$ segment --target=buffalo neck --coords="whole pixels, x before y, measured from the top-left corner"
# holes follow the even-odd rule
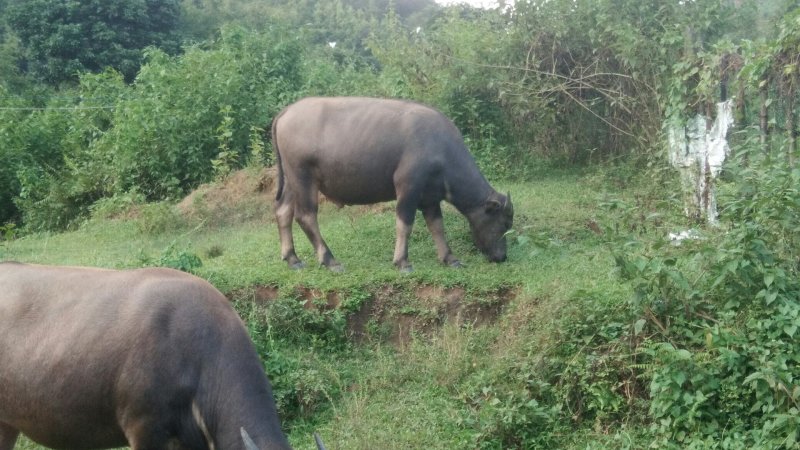
[[[234,346],[239,353],[239,357],[227,362],[225,366],[219,368],[221,376],[215,382],[218,386],[215,412],[212,417],[215,422],[212,426],[215,430],[215,449],[244,449],[241,431],[243,427],[259,449],[266,450],[285,450],[291,448],[282,431],[270,385],[255,350],[245,336],[241,336],[241,342]]]
[[[467,153],[468,158],[452,158],[445,172],[445,181],[447,193],[447,199],[462,215],[467,215],[478,207],[482,207],[494,191],[494,190],[482,174],[471,156]]]

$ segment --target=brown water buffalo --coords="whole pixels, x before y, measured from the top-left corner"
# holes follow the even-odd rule
[[[258,450],[291,448],[282,432],[270,386],[258,356],[241,320],[221,293],[204,280],[181,272],[164,268],[121,271],[86,268],[0,263],[0,450],[11,450],[20,432],[44,446],[65,449],[97,449],[130,446],[133,450],[174,449],[245,449],[244,434]]]
[[[436,245],[438,257],[444,264],[459,266],[460,262],[451,252],[445,237],[440,202],[445,199],[466,217],[470,225],[475,246],[492,261],[498,262],[506,260],[506,233],[513,224],[513,208],[510,198],[495,191],[480,172],[455,125],[441,113],[427,106],[408,101],[354,97],[305,98],[287,107],[273,119],[272,136],[279,173],[275,210],[281,241],[281,257],[293,268],[302,268],[303,264],[296,254],[292,234],[292,220],[296,220],[313,245],[320,263],[335,271],[342,270],[320,234],[317,218],[319,192],[338,205],[369,204],[396,199],[396,242],[393,263],[402,270],[410,270],[407,244],[417,209],[421,210]]]

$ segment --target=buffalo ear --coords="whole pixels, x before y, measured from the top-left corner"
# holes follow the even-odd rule
[[[242,427],[240,430],[244,445],[246,450],[259,450],[258,448],[244,428]]]
[[[495,214],[503,209],[503,204],[497,199],[492,198],[486,201],[485,205],[485,209],[486,213],[491,214]]]

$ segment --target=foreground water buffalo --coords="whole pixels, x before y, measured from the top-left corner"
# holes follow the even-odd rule
[[[282,432],[268,380],[242,321],[221,293],[204,280],[172,269],[143,269],[126,271],[0,263],[0,450],[11,450],[20,432],[39,443],[50,448],[95,449],[130,446],[133,450],[178,448],[185,449],[244,449],[246,439],[259,450],[291,448]]]
[[[455,125],[441,113],[427,106],[407,101],[353,97],[306,98],[287,107],[273,119],[272,135],[279,173],[275,210],[281,241],[281,257],[293,268],[302,268],[303,264],[296,254],[292,234],[292,220],[296,220],[313,245],[320,263],[335,271],[342,270],[320,234],[317,218],[319,192],[338,205],[369,204],[397,199],[394,264],[401,269],[410,271],[407,244],[417,209],[421,210],[436,245],[438,257],[445,264],[456,266],[461,264],[451,252],[445,237],[440,202],[446,200],[455,206],[468,220],[476,246],[492,261],[498,262],[506,260],[506,233],[513,224],[513,208],[510,198],[495,191],[481,174]]]

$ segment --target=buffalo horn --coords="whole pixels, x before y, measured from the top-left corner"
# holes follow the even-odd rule
[[[258,448],[244,428],[242,427],[240,431],[246,450],[259,450]]]
[[[318,433],[314,433],[314,437],[318,450],[326,450],[321,438]]]

